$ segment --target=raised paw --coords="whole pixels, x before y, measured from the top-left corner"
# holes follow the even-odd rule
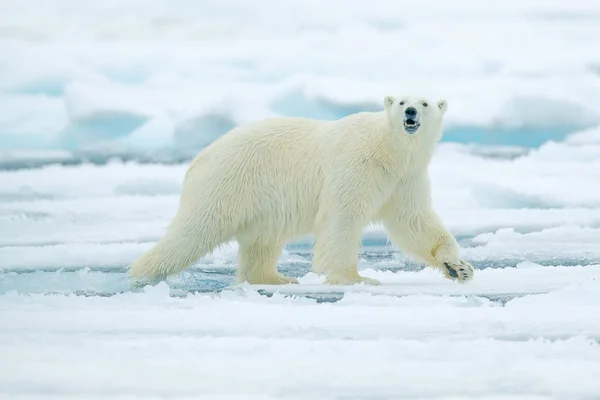
[[[447,278],[461,282],[465,282],[471,280],[473,276],[474,270],[471,264],[465,261],[461,260],[457,262],[443,262],[446,269],[444,273]]]
[[[381,285],[381,282],[375,279],[361,276],[357,274],[349,275],[345,275],[337,274],[335,275],[330,275],[325,279],[325,284],[338,285],[350,285],[363,283],[366,285],[371,285],[376,286]]]

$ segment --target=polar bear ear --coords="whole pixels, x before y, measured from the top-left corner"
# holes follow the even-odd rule
[[[445,100],[439,100],[437,104],[439,109],[444,113],[445,113],[448,107],[448,102]]]
[[[384,105],[386,108],[390,106],[395,102],[395,98],[392,96],[385,96],[384,101]]]

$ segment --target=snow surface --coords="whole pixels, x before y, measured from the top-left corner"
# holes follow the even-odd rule
[[[0,151],[11,158],[25,150],[36,150],[39,158],[49,151],[64,150],[73,157],[118,155],[140,159],[185,158],[236,124],[271,115],[293,115],[332,119],[357,111],[382,109],[382,97],[389,94],[416,93],[449,100],[447,140],[493,144],[537,146],[550,136],[559,139],[571,131],[600,125],[600,57],[595,50],[600,39],[600,3],[590,0],[553,1],[533,0],[478,2],[470,0],[432,1],[421,7],[409,1],[381,0],[375,5],[342,0],[268,1],[221,0],[217,2],[142,0],[83,2],[67,0],[5,0],[0,3],[0,125]]]
[[[600,77],[600,3],[589,0],[479,2],[463,0],[419,3],[385,0],[367,5],[340,0],[195,2],[186,0],[30,1],[0,1],[0,378],[0,398],[14,399],[271,399],[275,398],[594,399],[600,395]],[[127,266],[162,235],[177,207],[187,159],[232,126],[269,115],[299,115],[329,119],[360,110],[380,109],[383,95],[407,91],[450,100],[445,142],[439,146],[430,169],[435,207],[461,244],[463,256],[477,267],[473,282],[456,285],[393,249],[380,225],[366,228],[359,263],[362,274],[382,280],[383,286],[330,287],[310,271],[312,237],[301,238],[287,246],[279,262],[280,271],[299,278],[301,284],[277,287],[234,285],[237,243],[232,243],[155,288],[132,289],[127,278]]]
[[[193,268],[155,287],[132,291],[127,278],[127,266],[161,236],[175,211],[186,166],[111,162],[105,165],[49,165],[42,168],[0,171],[0,398],[93,398],[122,396],[126,398],[248,398],[452,398],[593,398],[600,390],[600,191],[593,181],[600,176],[600,146],[593,143],[600,131],[575,134],[565,142],[549,143],[517,158],[483,155],[469,145],[441,144],[431,167],[434,203],[462,244],[464,256],[478,267],[473,283],[456,285],[392,249],[380,225],[367,228],[359,266],[363,274],[382,280],[383,287],[330,287],[322,284],[323,278],[310,272],[311,238],[302,238],[288,246],[280,261],[280,271],[300,278],[302,286],[274,287],[235,286],[236,242],[197,263]]]

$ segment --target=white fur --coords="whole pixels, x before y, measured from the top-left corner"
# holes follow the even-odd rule
[[[443,225],[431,206],[429,181],[427,169],[436,144],[441,137],[443,118],[447,108],[446,101],[434,103],[415,97],[398,99],[387,95],[384,100],[385,111],[357,113],[333,122],[289,117],[268,119],[235,128],[204,149],[191,163],[184,181],[179,210],[163,238],[132,265],[130,273],[134,278],[156,281],[181,271],[222,244],[234,239],[239,242],[238,282],[257,284],[281,284],[298,282],[277,272],[277,262],[285,243],[301,235],[315,234],[313,270],[327,275],[327,282],[333,284],[380,283],[358,275],[357,260],[362,231],[370,222],[382,222],[394,243],[404,251],[443,271],[447,277],[465,281],[472,277],[473,267],[460,260],[457,242]],[[403,126],[404,109],[408,106],[416,107],[422,121],[419,130],[413,134],[406,133]]]

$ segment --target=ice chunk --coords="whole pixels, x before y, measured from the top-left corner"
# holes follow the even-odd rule
[[[88,85],[79,85],[75,84],[67,87],[65,95],[65,103],[70,121],[62,133],[61,141],[64,147],[71,149],[75,149],[98,142],[106,142],[121,138],[130,134],[149,120],[152,114],[151,107],[143,102],[131,102],[131,93],[126,93],[119,87],[92,87]]]
[[[558,98],[537,96],[515,96],[503,104],[494,117],[491,122],[494,125],[513,128],[518,127],[545,129],[556,129],[556,127],[560,127],[565,130],[574,131],[596,125],[600,124],[600,113],[597,109],[579,101],[570,101],[562,98]]]
[[[216,113],[207,113],[183,121],[175,126],[173,139],[175,145],[178,150],[187,154],[191,155],[210,144],[216,139],[228,131],[234,128],[237,124],[230,116]]]
[[[363,111],[381,111],[383,108],[382,104],[371,102],[343,103],[330,98],[317,95],[313,96],[309,96],[303,91],[297,89],[289,92],[273,100],[270,104],[272,110],[283,115],[332,120],[342,118],[350,114]]]
[[[68,116],[64,109],[64,105],[61,99],[54,98],[41,95],[5,94],[0,93],[0,141],[0,150],[33,149],[43,150],[56,149],[56,137],[68,120]]]
[[[62,133],[61,141],[66,149],[74,149],[97,142],[104,142],[114,140],[130,134],[148,120],[148,116],[142,115],[120,110],[98,110],[98,111],[86,117],[72,120],[68,126]]]

